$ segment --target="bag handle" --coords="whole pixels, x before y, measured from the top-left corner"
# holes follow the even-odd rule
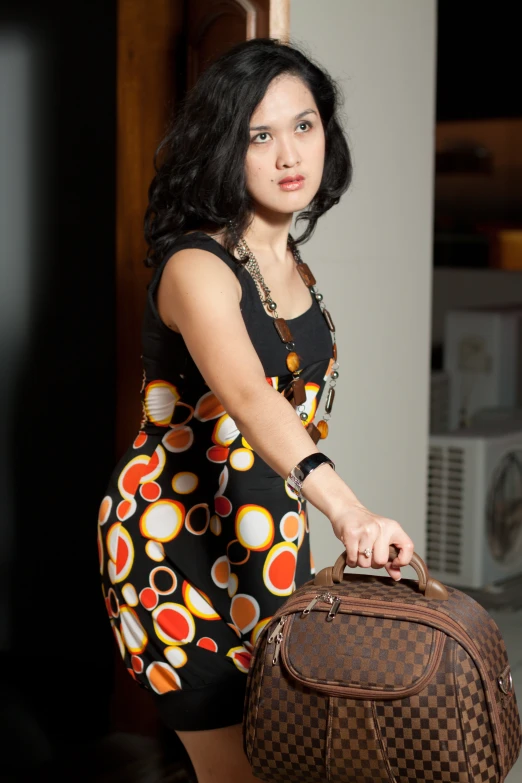
[[[449,596],[447,589],[442,583],[430,576],[428,569],[423,559],[418,554],[413,553],[412,558],[409,564],[413,567],[417,574],[418,578],[418,586],[419,592],[423,593],[427,599],[447,600]],[[346,550],[338,558],[333,567],[328,567],[321,570],[316,576],[314,580],[314,585],[329,586],[342,583],[344,571],[347,565],[346,560]],[[389,552],[389,560],[392,561],[398,556],[399,551],[394,545],[390,545]]]

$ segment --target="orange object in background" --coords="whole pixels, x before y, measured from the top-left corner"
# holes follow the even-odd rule
[[[500,230],[497,235],[497,267],[506,270],[522,270],[522,229],[514,229],[512,230]]]
[[[498,221],[481,222],[474,227],[477,232],[488,237],[489,245],[489,268],[517,271],[522,271],[522,224],[518,221]]]

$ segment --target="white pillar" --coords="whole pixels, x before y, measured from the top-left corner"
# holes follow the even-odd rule
[[[337,327],[340,371],[329,437],[319,445],[336,463],[339,473],[372,511],[398,520],[413,539],[418,555],[425,556],[426,469],[428,444],[431,323],[432,229],[435,112],[436,0],[293,0],[291,8],[291,41],[305,48],[339,83],[344,94],[343,118],[353,156],[354,176],[352,187],[336,206],[320,220],[313,238],[302,249],[303,260],[309,262]],[[312,547],[317,570],[332,563],[343,550],[324,517],[310,507]],[[407,568],[403,575],[414,578],[414,570]]]

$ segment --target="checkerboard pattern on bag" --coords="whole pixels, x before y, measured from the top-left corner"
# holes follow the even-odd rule
[[[263,666],[259,665],[250,667],[247,678],[243,727],[244,749],[248,759],[251,760],[255,737],[259,699],[259,691],[261,684],[263,670]],[[267,635],[265,634],[260,645],[259,660],[264,661],[267,642]]]
[[[519,719],[519,713],[516,696],[513,691],[509,696],[504,698],[501,711],[501,719],[504,731],[503,732],[506,748],[506,769],[509,770],[515,763],[520,752],[522,738],[521,737]]]
[[[278,664],[272,665],[274,644],[255,645],[251,674],[255,692],[248,701],[245,730],[252,751],[251,762],[255,776],[276,783],[367,783],[380,780],[397,783],[501,783],[520,754],[521,726],[515,693],[502,694],[497,679],[510,669],[504,641],[491,615],[468,595],[448,586],[449,600],[426,599],[412,579],[396,583],[389,578],[350,574],[343,584],[331,589],[342,598],[342,606],[325,635],[325,612],[314,609],[301,624],[298,611],[290,608],[298,593],[307,604],[317,593],[316,585],[305,586],[290,597],[284,642]],[[340,684],[349,682],[355,687],[376,688],[375,698],[355,698],[353,692],[343,697]],[[394,698],[391,689],[411,685],[404,698]],[[360,608],[358,599],[378,601],[377,609]],[[423,619],[408,614],[407,605],[424,609]],[[419,680],[431,664],[434,673],[423,682]],[[439,657],[432,658],[433,645],[438,645]],[[306,681],[304,686],[292,674]]]
[[[265,675],[259,691],[253,748],[252,768],[256,778],[277,783],[326,783],[325,759],[328,697],[313,691],[289,680],[279,665],[272,665],[274,644],[266,644],[264,651],[264,661]]]
[[[453,642],[451,644],[455,658],[455,675],[458,691],[459,704],[464,741],[467,751],[469,770],[472,780],[478,783],[497,780],[497,771],[495,760],[494,745],[483,686],[479,672],[468,654],[458,645]]]
[[[349,780],[359,783],[390,783],[388,767],[383,756],[376,731],[370,702],[348,699],[332,698],[330,706],[330,742],[327,760],[328,780],[337,783],[344,783]]]
[[[326,622],[326,612],[314,612],[307,616],[294,615],[289,633],[288,656],[295,671],[310,681],[392,690],[412,685],[424,674],[432,653],[436,631],[429,626],[378,617],[364,617],[357,615],[345,615],[342,623]]]
[[[450,644],[446,646],[437,673],[430,683],[418,694],[399,700],[376,702],[376,714],[393,775],[398,783],[425,781],[475,781],[469,777],[454,684]]]

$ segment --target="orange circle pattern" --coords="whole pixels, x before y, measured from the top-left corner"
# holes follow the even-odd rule
[[[310,549],[307,508],[254,451],[214,394],[203,386],[197,397],[185,396],[184,385],[161,380],[144,385],[144,404],[149,424],[137,434],[100,503],[98,511],[97,542],[105,606],[117,646],[130,676],[157,695],[191,687],[192,682],[206,680],[205,666],[212,666],[212,655],[221,656],[242,673],[247,674],[254,651],[272,617],[296,586],[309,580],[315,569]],[[307,422],[313,419],[324,383],[326,359],[305,382]],[[288,377],[267,376],[267,383],[281,393],[288,383]]]

